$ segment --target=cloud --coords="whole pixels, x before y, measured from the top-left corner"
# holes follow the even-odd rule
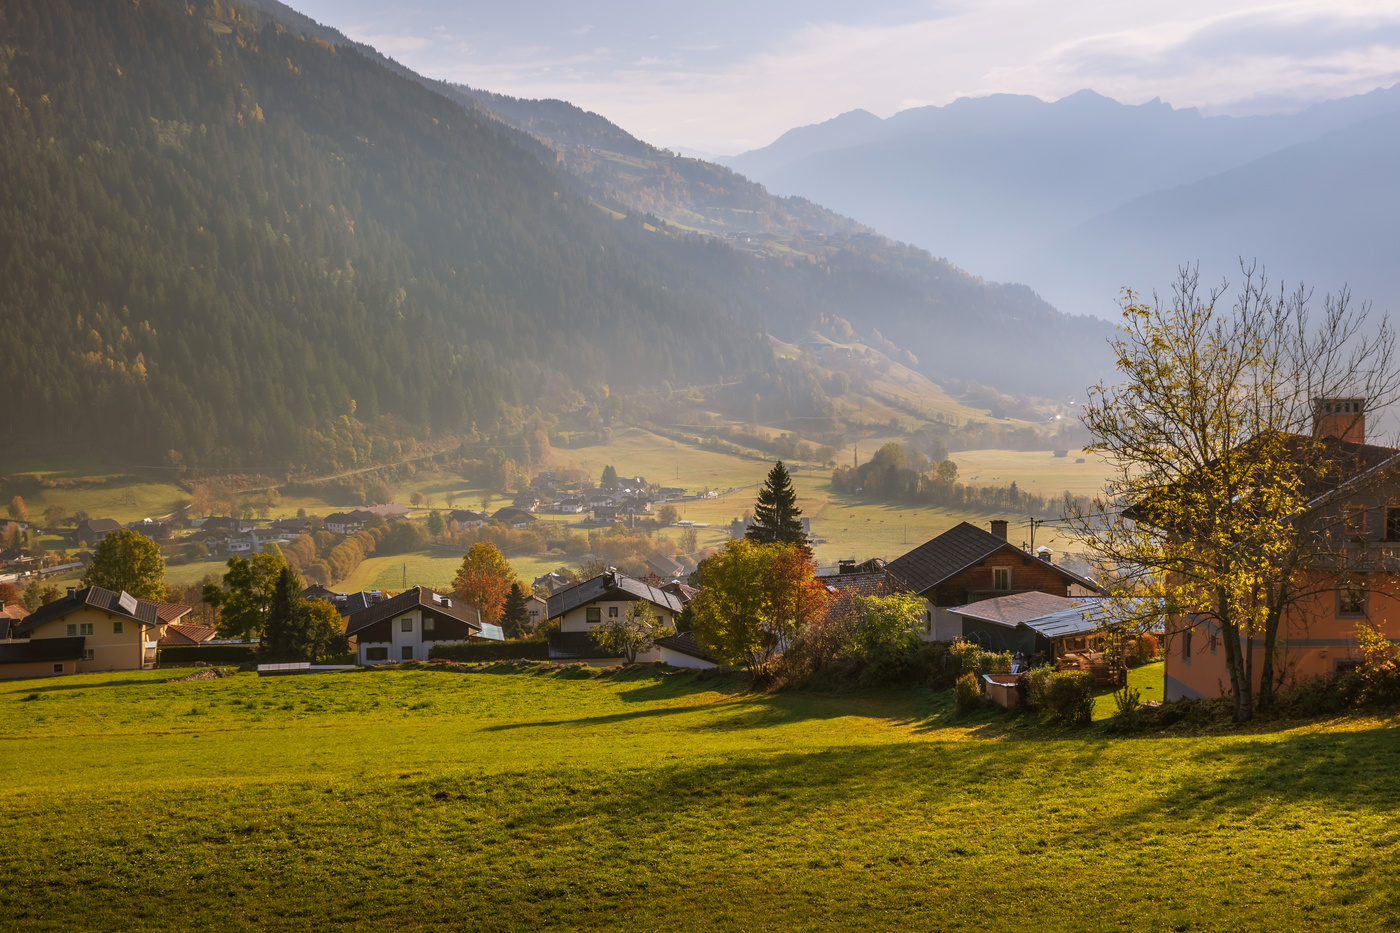
[[[1254,112],[1362,92],[1400,77],[1400,12],[1394,0],[1294,0],[1283,4],[1244,0],[990,0],[939,4],[928,0],[877,0],[856,6],[842,0],[776,0],[761,6],[714,0],[722,9],[701,15],[693,9],[614,0],[588,7],[588,26],[542,27],[530,8],[481,7],[431,0],[389,11],[382,0],[303,0],[311,15],[356,16],[369,26],[347,31],[426,74],[516,96],[563,98],[600,113],[655,144],[731,153],[767,143],[788,129],[860,108],[885,116],[907,107],[945,104],[961,96],[1019,92],[1054,100],[1086,87],[1132,104],[1159,97],[1177,106],[1198,106],[1209,112]],[[560,6],[555,19],[569,21],[577,8]]]

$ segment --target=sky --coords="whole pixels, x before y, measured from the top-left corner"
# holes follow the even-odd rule
[[[1266,4],[1216,0],[843,0],[723,0],[686,4],[541,0],[529,4],[454,0],[289,0],[301,12],[376,48],[422,74],[514,96],[560,98],[602,114],[645,141],[697,155],[729,155],[766,145],[788,129],[863,108],[885,118],[899,110],[1003,91],[1054,100],[1086,87],[1132,105],[1159,97],[1175,106],[1236,115],[1292,111],[1310,103],[1400,83],[1400,0],[1308,0]]]

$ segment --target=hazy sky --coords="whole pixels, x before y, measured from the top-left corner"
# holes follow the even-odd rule
[[[591,3],[545,0],[524,4],[454,0],[290,0],[291,5],[427,75],[517,96],[562,98],[600,113],[653,144],[726,155],[769,143],[785,130],[861,107],[884,117],[905,108],[995,92],[1016,92],[1054,99],[1086,87],[1131,104],[1159,97],[1179,107],[1198,106],[1210,112],[1251,113],[1295,109],[1300,103],[1352,94],[1400,82],[1400,1],[1326,0],[1265,4],[1218,0],[948,0],[801,0],[719,0],[681,5],[631,0]]]

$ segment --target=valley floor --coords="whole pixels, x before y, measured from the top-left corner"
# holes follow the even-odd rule
[[[837,695],[748,696],[731,679],[645,670],[602,676],[580,671],[462,674],[423,670],[165,683],[171,672],[119,673],[0,684],[0,912],[5,930],[605,929],[610,930],[1022,929],[1247,930],[1395,929],[1400,917],[1395,806],[1400,797],[1400,734],[1389,721],[1361,718],[1251,734],[1111,739],[1095,729],[1055,731],[996,713],[954,719],[945,696],[914,689]]]

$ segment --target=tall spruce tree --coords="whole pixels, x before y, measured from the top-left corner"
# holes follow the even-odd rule
[[[776,543],[807,547],[807,538],[800,519],[801,510],[796,507],[796,493],[789,474],[780,459],[770,471],[758,495],[754,513],[754,521],[745,534],[747,539],[763,544]]]
[[[520,638],[527,632],[529,620],[526,593],[519,581],[512,583],[505,602],[502,618],[502,627],[507,638]]]

